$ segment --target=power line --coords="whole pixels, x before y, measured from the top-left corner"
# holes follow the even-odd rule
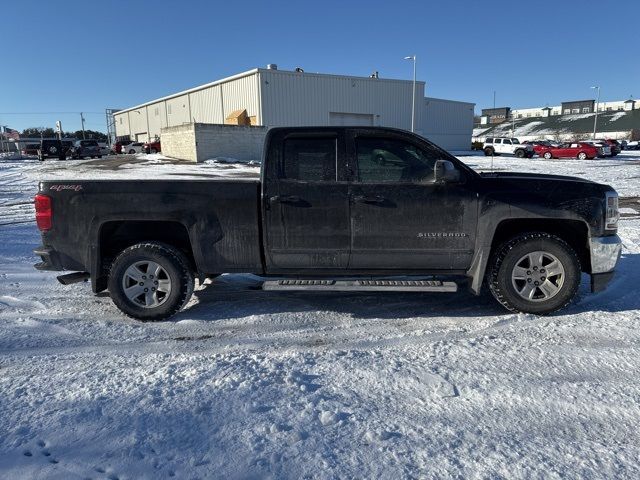
[[[64,114],[72,114],[77,115],[81,113],[86,114],[95,114],[104,115],[104,112],[90,112],[82,111],[84,112],[77,111],[72,112],[0,112],[0,115],[41,115]]]

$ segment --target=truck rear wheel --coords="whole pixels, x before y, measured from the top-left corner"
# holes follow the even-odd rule
[[[517,151],[516,149],[515,156],[518,158],[523,158],[525,155],[525,151],[522,149],[518,149]]]
[[[490,147],[488,147],[484,149],[484,152],[485,156],[492,156],[490,155],[494,154],[494,149]]]
[[[563,240],[556,236],[541,232],[534,232],[520,235],[502,244],[495,252],[490,262],[488,276],[489,287],[494,297],[509,311],[531,313],[541,315],[549,314],[568,305],[575,297],[580,281],[581,270],[579,258],[574,250]]]
[[[145,321],[155,321],[167,318],[180,311],[191,297],[194,287],[194,276],[188,260],[183,253],[171,246],[162,243],[146,242],[134,245],[126,249],[116,258],[111,267],[108,282],[108,288],[114,304],[128,316]]]

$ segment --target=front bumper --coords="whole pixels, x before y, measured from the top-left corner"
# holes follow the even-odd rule
[[[595,237],[591,237],[589,241],[591,264],[591,273],[596,274],[610,272],[615,268],[621,253],[621,239],[616,235],[611,236]]]
[[[589,243],[591,266],[591,288],[592,292],[598,292],[604,290],[613,277],[614,271],[621,254],[622,241],[616,234],[611,236],[595,237],[589,238]]]

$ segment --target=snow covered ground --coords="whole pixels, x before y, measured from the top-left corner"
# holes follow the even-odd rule
[[[640,291],[640,220],[633,207],[619,225],[625,248],[616,277],[606,292],[589,295],[586,276],[577,303],[551,318],[506,313],[488,296],[477,298],[467,294],[374,294],[280,293],[255,290],[256,277],[230,274],[197,290],[188,308],[169,322],[143,324],[121,316],[106,295],[93,296],[87,283],[65,287],[55,282],[55,274],[34,271],[32,250],[39,242],[30,202],[41,174],[68,176],[67,164],[89,176],[146,174],[161,175],[225,175],[230,165],[175,165],[152,155],[113,171],[103,171],[94,164],[0,160],[0,478],[68,479],[199,478],[638,478],[640,474]],[[610,183],[626,198],[639,195],[640,155],[626,152],[615,160],[585,162],[532,160],[495,157],[494,168],[575,175]],[[476,169],[489,170],[489,158],[466,155],[460,157]],[[238,166],[251,176],[256,167]]]
[[[617,190],[621,197],[640,196],[640,151],[623,151],[615,157],[582,161],[577,159],[547,159],[536,157],[532,159],[519,159],[513,156],[501,155],[493,158],[484,156],[484,152],[461,152],[457,157],[473,168],[479,171],[491,171],[493,162],[493,171],[523,171],[536,173],[573,176],[611,185]]]

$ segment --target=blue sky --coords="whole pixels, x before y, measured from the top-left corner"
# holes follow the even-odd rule
[[[0,79],[0,124],[19,129],[31,126],[51,126],[60,118],[66,131],[79,128],[79,111],[86,112],[86,128],[105,130],[104,108],[123,108],[269,63],[288,70],[300,66],[307,71],[366,76],[378,69],[381,77],[411,78],[411,64],[402,57],[416,53],[418,57],[417,79],[427,82],[426,95],[475,102],[477,111],[493,104],[493,90],[497,91],[497,106],[528,107],[593,97],[590,85],[601,85],[603,101],[640,97],[640,64],[637,20],[640,9],[637,1],[506,1],[330,1],[169,1],[21,0],[17,9],[2,8],[0,39],[4,48]]]

